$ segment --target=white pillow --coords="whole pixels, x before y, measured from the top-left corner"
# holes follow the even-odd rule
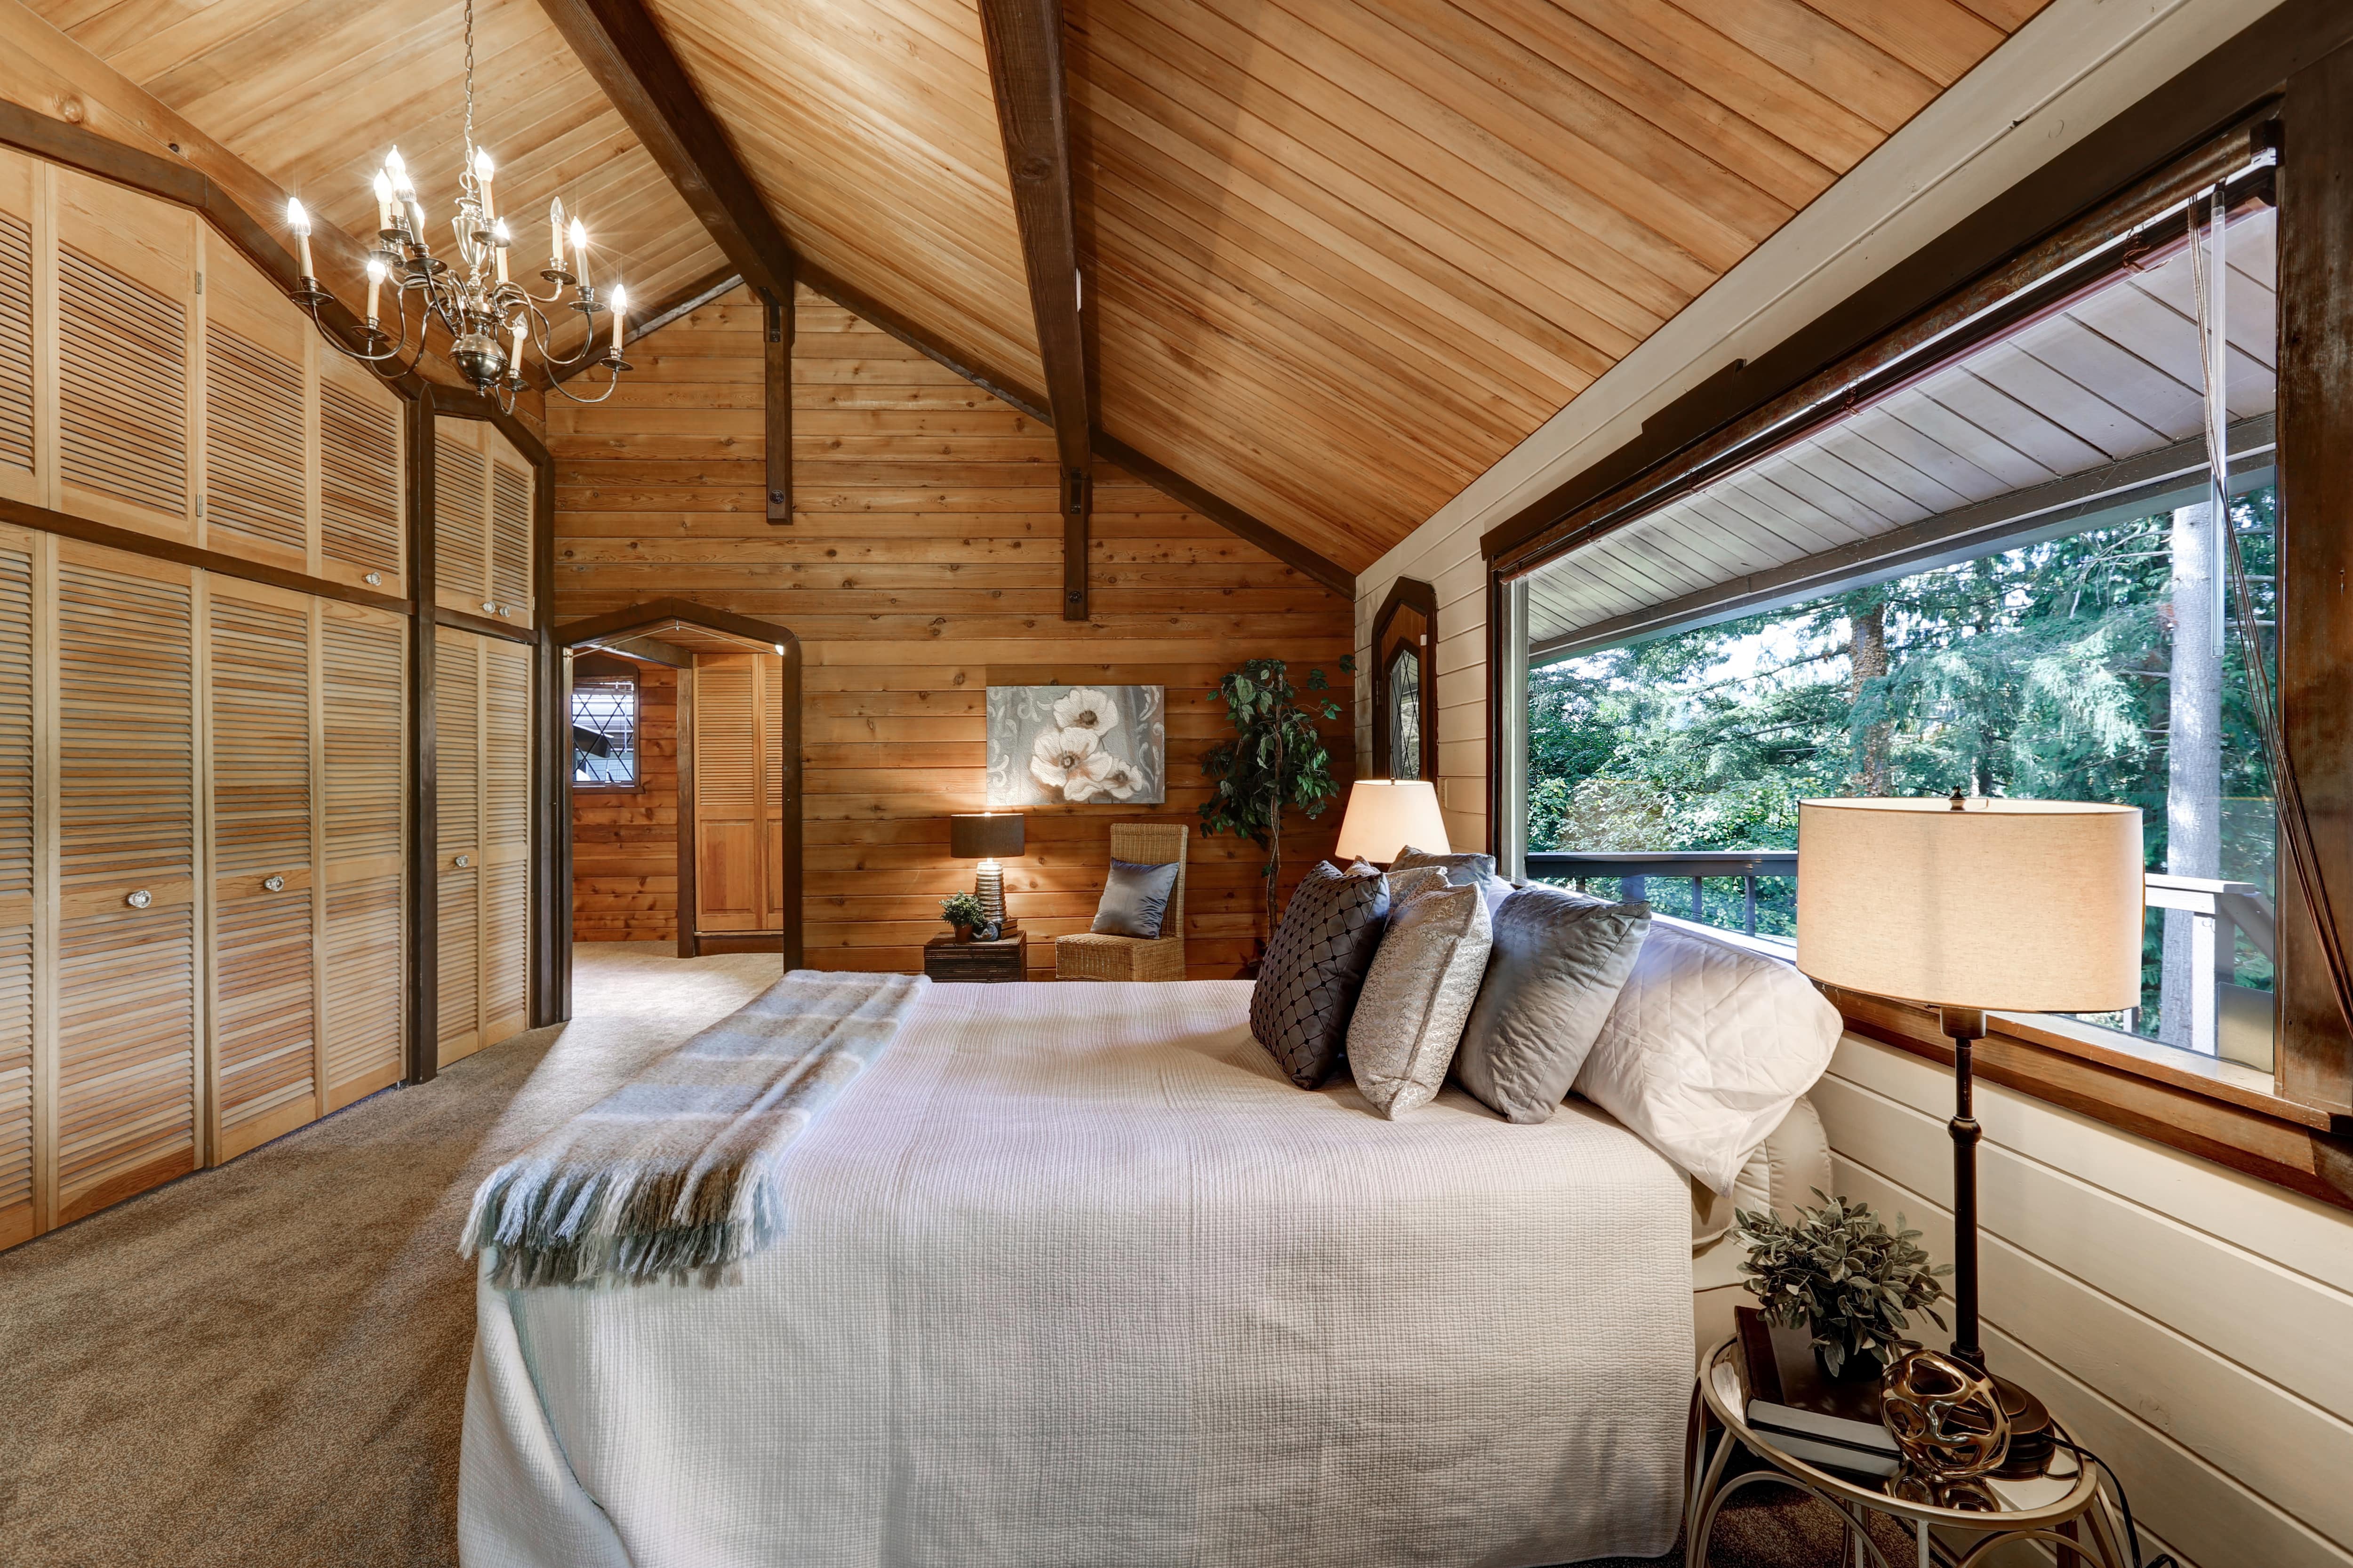
[[[1694,1178],[1719,1194],[1729,1191],[1746,1159],[1826,1069],[1843,1028],[1840,1013],[1792,964],[1654,920],[1629,977],[1574,1083],[1575,1091],[1607,1110]]]

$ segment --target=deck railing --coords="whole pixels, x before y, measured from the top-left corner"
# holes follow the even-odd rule
[[[2272,994],[2236,984],[2236,937],[2243,932],[2253,951],[2276,963],[2274,910],[2254,884],[2150,873],[2146,879],[2148,908],[2188,910],[2193,917],[2189,973],[2212,982],[2190,986],[2189,1049],[2268,1070],[2272,1062]],[[1738,879],[1742,887],[1743,931],[1756,936],[1759,878],[1796,878],[1796,850],[1677,850],[1636,852],[1531,851],[1525,855],[1525,875],[1532,879],[1573,882],[1581,891],[1590,879],[1619,879],[1621,900],[1651,901],[1654,908],[1705,924],[1704,883],[1713,879]],[[1653,880],[1689,882],[1686,908],[1675,910],[1651,889]]]

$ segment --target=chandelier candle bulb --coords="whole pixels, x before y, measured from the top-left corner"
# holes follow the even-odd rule
[[[391,230],[393,226],[393,194],[391,183],[386,174],[380,170],[374,178],[373,188],[378,208],[378,223],[379,232]]]
[[[508,250],[512,243],[512,235],[504,219],[498,219],[491,229],[496,279],[501,286],[509,283],[509,269]]]
[[[485,150],[477,149],[474,155],[474,171],[478,184],[481,223],[487,226],[495,216],[492,199],[492,177],[494,170],[492,160]]]
[[[611,356],[617,358],[623,346],[624,331],[624,321],[628,302],[626,288],[617,282],[612,292]]]
[[[290,200],[288,205],[288,222],[298,241],[300,279],[308,280],[315,276],[311,247],[311,221],[300,200]]]
[[[591,283],[586,259],[587,237],[583,221],[575,216],[570,222],[570,241],[575,258],[575,268],[578,284],[585,296],[590,292]]]
[[[366,321],[372,327],[378,319],[379,290],[386,274],[386,268],[380,258],[372,256],[365,265],[368,285]]]
[[[519,384],[522,381],[527,330],[525,317],[518,316],[513,322],[512,331],[513,348],[510,371],[511,378]],[[503,267],[503,255],[501,261]]]
[[[559,273],[564,272],[565,227],[565,216],[561,197],[551,200],[549,213],[551,230],[552,256],[549,271]]]

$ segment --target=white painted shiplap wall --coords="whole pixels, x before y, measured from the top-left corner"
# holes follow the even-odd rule
[[[1758,356],[2021,180],[2272,8],[2278,0],[2056,0],[1704,294],[1359,576],[1356,623],[1359,668],[1369,669],[1370,621],[1397,577],[1427,579],[1437,588],[1440,637],[1436,699],[1442,792],[1452,841],[1464,847],[1485,844],[1485,577],[1478,543],[1481,533],[1637,435],[1643,420],[1733,360]],[[1370,679],[1356,682],[1359,763],[1369,758]]]
[[[2166,1549],[2199,1568],[2345,1568],[2353,1563],[2353,1216],[2032,1099],[1981,1083],[1980,1209],[1984,1338],[1993,1367],[2040,1393],[2078,1438],[2117,1467],[2140,1520]],[[1938,1258],[1950,1257],[1951,1074],[1913,1055],[1850,1035],[1812,1097],[1830,1135],[1841,1193],[1906,1217]]]
[[[2189,1568],[2353,1568],[2353,1216],[2028,1098],[1989,1086],[1980,1089],[1986,1338],[1996,1365],[2038,1390],[2083,1441],[2116,1463],[2147,1526],[2143,1552],[2173,1551]],[[1636,435],[1644,418],[1731,360],[1758,355],[2269,10],[2263,0],[2059,0],[1583,395],[1360,576],[1356,637],[1365,661],[1374,613],[1399,575],[1431,581],[1439,602],[1437,710],[1449,831],[1459,847],[1486,843],[1484,530]],[[1940,1256],[1949,1256],[1950,1075],[1929,1062],[1851,1037],[1814,1096],[1831,1137],[1841,1191],[1908,1215]],[[1369,681],[1358,681],[1359,759],[1369,756]]]

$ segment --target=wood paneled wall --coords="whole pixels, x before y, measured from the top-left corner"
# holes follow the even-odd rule
[[[677,931],[676,835],[678,805],[677,673],[659,665],[640,665],[638,688],[639,786],[630,790],[583,790],[574,793],[573,933],[575,941],[674,941]]]
[[[971,886],[972,864],[947,857],[948,814],[983,809],[987,687],[1077,681],[1166,685],[1169,713],[1169,798],[1159,808],[1048,807],[1029,813],[1029,855],[1007,866],[1008,903],[1029,934],[1032,973],[1051,973],[1051,935],[1086,929],[1103,882],[1111,822],[1157,817],[1193,822],[1205,794],[1198,759],[1227,729],[1211,690],[1220,675],[1250,657],[1280,657],[1333,676],[1344,715],[1327,728],[1345,773],[1351,606],[1246,542],[1116,469],[1098,468],[1089,622],[1060,620],[1060,539],[1051,431],[804,289],[794,359],[795,523],[773,528],[763,518],[762,355],[758,310],[740,290],[631,346],[638,370],[607,405],[551,408],[549,442],[557,464],[556,615],[573,618],[672,595],[788,625],[804,642],[807,962],[819,967],[915,970],[944,894]],[[653,780],[632,822],[609,794],[576,805],[575,933],[656,940],[674,931],[676,889],[668,869],[675,823]],[[1236,973],[1255,933],[1261,852],[1244,840],[1195,839],[1187,899],[1188,971],[1198,978]],[[1337,801],[1316,821],[1286,825],[1287,881],[1331,848],[1340,816]]]

